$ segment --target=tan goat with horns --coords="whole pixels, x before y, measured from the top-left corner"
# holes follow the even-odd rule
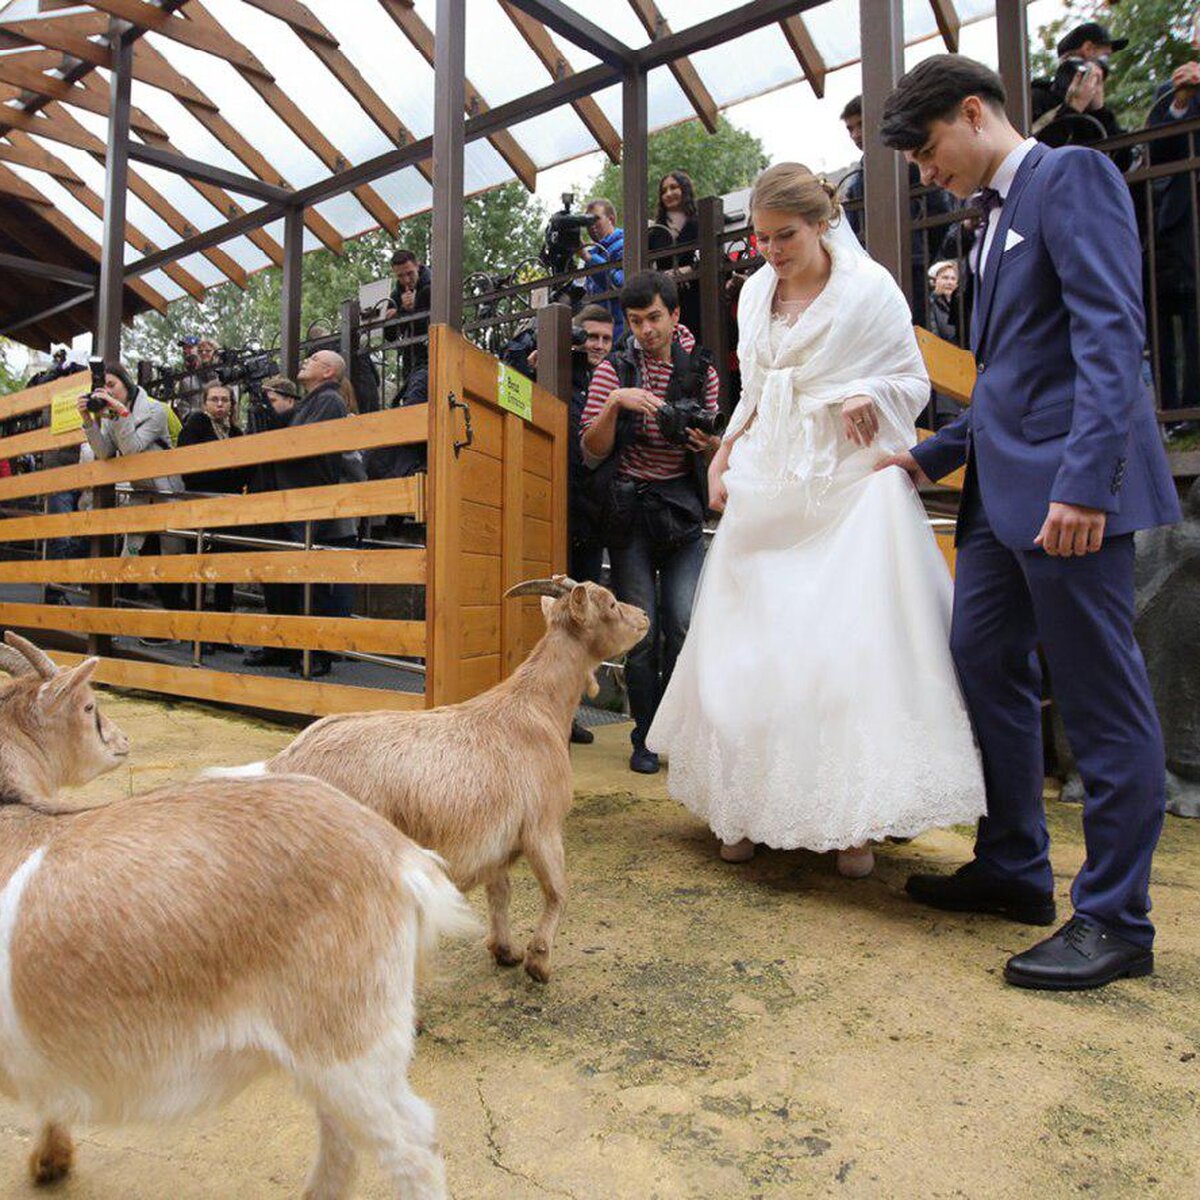
[[[639,608],[618,602],[607,588],[558,576],[515,585],[506,597],[541,595],[548,630],[511,677],[469,701],[421,712],[381,711],[329,716],[314,723],[270,761],[211,773],[221,775],[250,775],[283,771],[317,776],[348,792],[445,859],[455,883],[465,891],[482,883],[486,886],[490,915],[489,950],[499,965],[511,966],[523,961],[513,950],[508,916],[510,864],[524,854],[543,892],[544,910],[523,957],[526,972],[539,983],[549,979],[552,946],[567,894],[562,825],[573,798],[568,731],[583,687],[595,695],[594,671],[601,662],[626,652],[646,635],[649,621]]]
[[[60,671],[43,652],[9,632],[0,665],[17,677],[0,688],[0,1088],[32,1108],[43,1124],[29,1165],[37,1183],[65,1176],[73,1163],[70,1123],[158,1120],[185,1116],[231,1096],[268,1069],[286,1070],[319,1114],[320,1146],[305,1192],[306,1200],[350,1200],[358,1148],[375,1151],[397,1198],[439,1200],[447,1193],[429,1107],[409,1090],[406,1077],[414,1031],[414,977],[420,957],[442,932],[465,932],[476,924],[434,857],[328,784],[295,775],[244,781],[195,781],[88,809],[57,797],[61,785],[81,784],[117,766],[129,751],[124,734],[101,714],[89,682],[98,660]]]

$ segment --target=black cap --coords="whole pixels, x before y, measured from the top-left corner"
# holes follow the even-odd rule
[[[1078,50],[1086,42],[1090,41],[1099,45],[1110,45],[1114,52],[1122,49],[1129,44],[1127,38],[1113,38],[1106,26],[1098,22],[1084,22],[1071,30],[1058,43],[1056,49],[1059,56]]]

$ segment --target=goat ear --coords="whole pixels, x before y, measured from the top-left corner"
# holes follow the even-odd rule
[[[540,599],[542,614],[548,625],[549,624],[551,612],[556,602],[554,598],[543,594]]]
[[[571,618],[578,624],[584,624],[587,618],[590,602],[587,587],[581,584],[576,584],[571,590],[568,603]]]
[[[45,702],[57,702],[89,682],[99,663],[99,658],[93,657],[68,670],[62,670],[53,678],[43,683],[39,689],[39,699]]]

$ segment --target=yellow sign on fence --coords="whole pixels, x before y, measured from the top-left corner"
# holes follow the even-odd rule
[[[500,363],[498,367],[498,402],[501,407],[519,416],[526,421],[531,421],[533,416],[532,400],[533,384],[531,380],[506,364]]]
[[[58,392],[51,398],[51,431],[54,435],[72,432],[82,428],[82,416],[78,409],[78,401],[82,391],[80,384],[76,383],[73,387]]]

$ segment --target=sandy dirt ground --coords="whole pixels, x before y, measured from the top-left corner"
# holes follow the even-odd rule
[[[1087,994],[1059,996],[1008,989],[999,975],[1005,956],[1030,944],[1041,932],[995,920],[919,910],[903,896],[903,880],[913,868],[952,868],[970,851],[964,831],[936,832],[880,851],[877,873],[867,881],[842,881],[828,856],[769,852],[738,868],[719,863],[708,832],[666,796],[666,775],[647,780],[625,770],[626,726],[601,729],[594,747],[576,748],[576,804],[566,830],[572,891],[549,986],[494,967],[480,944],[449,947],[424,995],[413,1085],[438,1109],[452,1195],[459,1200],[653,1200],[833,1197],[930,1200],[945,1197],[1200,1197],[1200,824],[1169,817],[1156,864],[1153,895],[1159,932],[1157,975]],[[52,1194],[72,1200],[268,1200],[299,1196],[315,1142],[315,1122],[282,1079],[256,1085],[221,1112],[169,1129],[79,1130],[78,1172]],[[118,794],[188,777],[204,765],[257,759],[288,741],[291,731],[191,706],[111,696],[105,705],[136,743],[130,768],[91,786]],[[0,1104],[0,1198],[37,1195],[23,1174],[31,1133],[28,1115],[6,1101]],[[1061,908],[1083,852],[1079,809],[1049,804]],[[528,931],[539,902],[530,872],[520,865],[514,877],[515,930]],[[363,1200],[391,1196],[371,1164],[360,1179]]]

